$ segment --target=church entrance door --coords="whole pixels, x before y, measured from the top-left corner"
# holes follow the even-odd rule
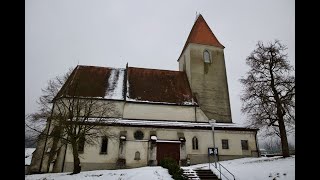
[[[160,142],[157,142],[157,161],[159,166],[161,160],[167,157],[169,157],[175,160],[176,160],[177,164],[179,164],[180,156],[180,143],[161,142]]]

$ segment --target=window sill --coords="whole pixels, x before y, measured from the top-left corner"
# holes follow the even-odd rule
[[[107,155],[109,153],[105,152],[101,152],[98,154],[103,155]]]

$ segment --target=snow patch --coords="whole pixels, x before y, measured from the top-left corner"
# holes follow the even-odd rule
[[[295,156],[286,158],[278,157],[270,157],[248,158],[244,158],[219,162],[231,172],[235,177],[235,179],[240,180],[273,180],[271,179],[291,180],[295,179]],[[188,168],[197,169],[209,169],[208,163],[204,164],[201,164],[189,166]],[[215,174],[219,176],[221,174],[214,167],[214,163],[209,167]],[[224,174],[230,179],[234,179],[231,175],[227,173],[227,171],[221,168],[223,174]]]
[[[25,165],[30,165],[31,164],[32,154],[35,150],[37,148],[25,148]]]
[[[159,126],[163,126],[182,127],[202,127],[211,128],[210,124],[206,122],[189,122],[162,120],[140,120],[122,119],[112,118],[100,119],[94,118],[90,118],[89,117],[88,122],[98,122],[108,124],[128,125],[140,125]],[[235,128],[245,128],[252,129],[240,124],[230,123],[214,123],[214,126],[217,127],[226,128],[230,127]]]
[[[126,180],[147,180],[151,179],[164,180],[173,180],[168,172],[168,170],[159,166],[154,166],[156,167],[146,167],[129,169],[113,170],[107,170],[87,171],[81,172],[78,174],[72,175],[68,175],[71,173],[49,173],[45,174],[27,175],[25,176],[25,180],[37,180],[41,179],[60,180],[90,180],[121,180],[119,179]]]
[[[110,73],[110,75],[108,79],[108,87],[105,93],[105,99],[116,99],[123,100],[123,89],[124,79],[125,69],[112,69]]]
[[[151,136],[151,140],[157,140],[157,137],[155,136]]]

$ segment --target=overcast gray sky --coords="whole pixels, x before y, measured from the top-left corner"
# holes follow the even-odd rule
[[[84,65],[115,67],[124,67],[128,61],[129,66],[160,69],[178,70],[178,58],[196,17],[196,12],[200,12],[217,38],[225,47],[225,58],[233,122],[238,123],[243,123],[245,119],[240,110],[241,106],[240,95],[242,88],[238,79],[245,75],[248,68],[245,62],[246,57],[253,51],[258,40],[268,42],[278,39],[288,47],[287,54],[293,66],[295,59],[295,5],[293,0],[267,0],[263,1],[251,0],[235,0],[231,1],[205,0],[190,1],[182,0],[164,0],[160,1],[140,0],[131,1],[85,0],[26,0],[25,14],[25,113],[33,113],[38,107],[36,102],[41,94],[41,88],[45,87],[48,80],[58,75],[62,75],[67,72],[70,67],[74,68],[77,64]]]

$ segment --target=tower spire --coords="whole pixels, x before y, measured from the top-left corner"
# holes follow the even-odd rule
[[[197,16],[196,20],[190,32],[186,42],[180,55],[178,59],[180,58],[185,49],[189,43],[201,44],[205,45],[209,45],[221,48],[225,48],[224,47],[218,40],[206,22],[203,17],[200,13],[198,15],[196,12]]]

